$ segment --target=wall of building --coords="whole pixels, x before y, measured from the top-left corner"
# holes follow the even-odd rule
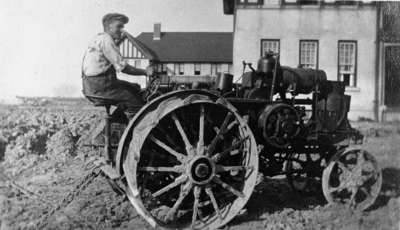
[[[211,75],[211,63],[201,63],[200,66],[200,75]],[[219,66],[219,70],[224,73],[233,73],[233,69],[232,64],[224,63],[218,63],[217,66]],[[194,75],[194,68],[195,64],[193,63],[183,63],[184,67],[184,75]],[[172,75],[173,71],[174,73],[175,63],[166,63],[168,70]]]
[[[299,39],[305,39],[319,40],[319,69],[325,70],[329,80],[338,80],[338,40],[357,40],[357,86],[353,88],[347,88],[346,93],[352,96],[350,119],[357,119],[361,117],[374,118],[375,92],[376,44],[375,46],[377,16],[375,6],[356,7],[352,6],[340,7],[327,6],[322,8],[318,6],[300,7],[295,6],[282,8],[276,7],[266,7],[249,9],[237,8],[236,17],[233,58],[235,79],[242,75],[242,60],[255,64],[260,55],[260,47],[261,39],[280,39],[281,64],[294,67],[299,64]]]

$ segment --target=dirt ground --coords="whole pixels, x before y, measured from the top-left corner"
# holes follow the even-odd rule
[[[62,200],[66,194],[78,184],[83,175],[88,173],[93,161],[99,154],[98,150],[78,145],[79,139],[100,121],[102,111],[88,108],[74,109],[66,107],[51,108],[47,107],[34,108],[30,107],[0,106],[0,230],[15,229],[36,229],[40,219]],[[383,188],[374,206],[364,212],[354,212],[344,207],[328,205],[321,194],[306,197],[298,195],[292,191],[284,179],[267,179],[258,185],[244,212],[229,223],[226,229],[392,229],[400,229],[400,145],[400,123],[387,123],[381,124],[366,121],[362,122],[353,122],[353,126],[361,130],[366,135],[364,147],[375,155],[383,171]],[[69,204],[50,216],[44,229],[150,229],[149,225],[139,216],[127,200],[113,191],[105,178],[99,176]]]

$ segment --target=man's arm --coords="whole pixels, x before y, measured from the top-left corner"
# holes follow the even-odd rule
[[[136,68],[128,64],[127,64],[123,70],[122,68],[122,72],[129,75],[146,75],[147,73],[147,71],[143,69]]]

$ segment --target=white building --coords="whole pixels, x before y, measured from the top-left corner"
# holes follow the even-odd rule
[[[146,32],[139,34],[136,38],[130,35],[120,46],[120,50],[125,59],[132,65],[139,68],[145,68],[151,63],[156,66],[156,72],[162,75],[193,78],[204,77],[214,77],[219,73],[233,73],[232,63],[233,41],[233,34],[229,32],[161,32],[161,24],[154,24],[154,32]],[[144,86],[145,82],[145,77],[141,77],[140,85]],[[122,74],[122,78],[127,79],[132,79],[132,77],[127,77]]]
[[[346,84],[346,94],[352,95],[350,119],[357,119],[361,117],[376,119],[394,119],[397,115],[391,112],[400,108],[400,92],[400,78],[398,65],[396,71],[387,72],[387,60],[385,61],[388,52],[387,48],[400,47],[400,41],[399,37],[392,39],[388,42],[381,38],[379,31],[385,30],[385,19],[382,15],[380,4],[370,1],[298,0],[224,0],[224,13],[234,15],[233,73],[236,77],[241,75],[242,69],[242,61],[256,63],[257,59],[268,50],[279,52],[281,64],[294,67],[298,66],[325,70],[329,80],[343,80]],[[400,49],[396,48],[389,51],[393,55],[400,56]],[[384,84],[390,80],[392,85]],[[395,90],[397,86],[399,90]]]

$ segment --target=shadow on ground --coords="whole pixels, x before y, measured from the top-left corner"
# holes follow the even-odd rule
[[[384,168],[382,171],[382,186],[380,194],[373,205],[369,209],[369,210],[373,210],[377,209],[386,205],[391,198],[395,198],[400,197],[400,169],[398,168],[388,167],[390,168]]]
[[[244,215],[236,217],[231,224],[234,225],[245,222],[255,220],[264,220],[263,216],[284,210],[284,209],[305,210],[310,210],[317,206],[322,206],[326,204],[326,201],[322,193],[322,191],[314,195],[304,196],[299,194],[292,190],[288,184],[286,179],[267,179],[256,186],[255,190],[246,207],[247,211]],[[381,191],[376,201],[367,211],[372,211],[387,205],[390,199],[400,197],[400,168],[386,168],[382,170],[383,182]]]
[[[286,179],[266,179],[258,185],[257,185],[254,192],[246,206],[246,215],[236,217],[232,222],[232,224],[237,224],[243,222],[254,220],[262,220],[264,215],[270,213],[278,212],[288,208],[296,210],[307,210],[319,205],[324,205],[326,202],[323,196],[322,191],[316,194],[309,196],[303,196],[293,191],[288,184]]]

